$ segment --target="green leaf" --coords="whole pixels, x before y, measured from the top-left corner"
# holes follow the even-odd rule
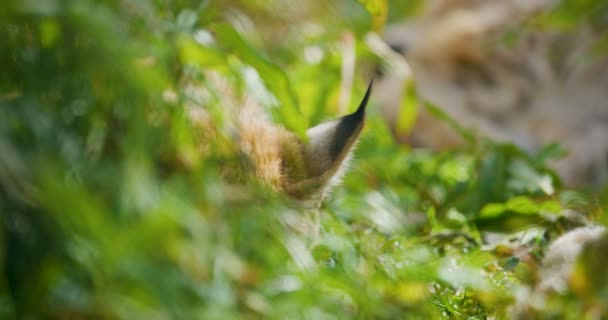
[[[177,44],[181,61],[186,64],[192,64],[200,68],[212,68],[221,67],[226,64],[226,58],[224,53],[219,49],[208,46],[201,45],[189,36],[183,35],[177,38]]]
[[[524,196],[518,196],[520,197],[515,197],[509,200],[506,204],[506,209],[517,213],[526,214],[531,214],[538,213],[540,209],[538,205],[533,201],[529,198]]]
[[[481,218],[493,218],[497,217],[501,215],[506,211],[506,207],[504,204],[500,203],[487,203],[482,209],[479,216]]]
[[[308,126],[307,121],[301,115],[298,105],[298,101],[285,72],[262,55],[254,48],[231,26],[224,24],[215,24],[210,27],[220,46],[224,47],[226,52],[236,56],[243,62],[255,68],[263,80],[265,84],[276,97],[281,105],[271,110],[274,115],[290,129],[295,132],[301,137],[305,137],[305,132]]]
[[[42,21],[39,26],[40,30],[40,41],[43,47],[47,48],[53,46],[61,35],[61,26],[56,20],[48,18]]]
[[[475,136],[471,130],[465,128],[457,122],[440,108],[436,106],[429,102],[425,102],[425,106],[431,115],[437,119],[445,122],[459,134],[471,145],[474,145],[476,141]]]
[[[408,133],[413,129],[418,113],[418,99],[414,84],[409,81],[406,86],[402,100],[402,103],[399,112],[397,122],[397,130],[399,134],[404,135]]]
[[[547,161],[561,158],[566,156],[566,150],[558,143],[551,143],[546,145],[535,155],[534,160],[536,164],[541,165],[545,164]]]
[[[372,16],[372,25],[374,31],[381,31],[385,25],[388,13],[388,0],[359,0],[360,3],[363,4],[366,9]]]

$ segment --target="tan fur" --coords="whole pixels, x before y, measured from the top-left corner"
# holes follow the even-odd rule
[[[363,127],[365,105],[369,96],[370,87],[361,107],[353,114],[339,119],[323,123],[306,131],[309,140],[305,143],[300,140],[298,136],[282,127],[272,124],[259,106],[250,101],[243,106],[240,111],[237,125],[241,151],[253,166],[254,173],[257,180],[272,187],[275,191],[287,194],[297,202],[299,207],[313,209],[318,208],[327,191],[338,182],[350,157],[352,148],[356,143]]]
[[[255,175],[259,181],[272,187],[277,191],[284,191],[285,177],[282,171],[282,146],[284,142],[293,139],[293,134],[280,127],[273,125],[266,119],[266,115],[262,113],[260,109],[251,104],[244,107],[239,116],[239,134],[241,151],[245,154],[254,165]]]
[[[329,143],[330,135],[315,137],[314,133],[319,130],[312,129],[308,131],[310,140],[307,146],[293,133],[280,126],[272,124],[262,110],[254,104],[247,104],[242,110],[239,116],[238,126],[241,151],[247,158],[253,166],[256,179],[262,183],[270,186],[278,192],[284,193],[297,200],[299,207],[315,209],[319,206],[327,190],[338,182],[350,157],[351,151],[361,132],[362,125],[351,135],[337,159],[331,160],[325,156],[326,150],[325,145]],[[331,127],[334,123],[330,122],[320,125],[319,127],[327,126]]]
[[[285,194],[289,206],[295,210],[282,216],[282,222],[297,233],[314,242],[320,228],[319,207],[326,194],[339,180],[351,156],[351,152],[363,128],[365,116],[365,108],[371,92],[371,83],[357,111],[351,114],[332,121],[324,122],[306,131],[307,139],[302,139],[294,133],[279,125],[272,123],[264,109],[260,106],[250,93],[243,98],[234,93],[232,85],[218,73],[208,72],[206,78],[211,86],[222,92],[222,111],[219,115],[235,121],[226,121],[223,126],[216,126],[210,113],[204,106],[206,89],[194,86],[188,90],[192,102],[187,104],[187,113],[196,131],[200,131],[200,153],[207,154],[214,151],[219,158],[233,159],[235,154],[241,156],[244,161],[225,161],[226,165],[221,168],[224,180],[229,183],[240,184],[245,177],[250,177],[280,193]],[[227,153],[218,155],[218,151]]]

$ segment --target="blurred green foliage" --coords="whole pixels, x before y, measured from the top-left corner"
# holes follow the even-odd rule
[[[374,26],[415,13],[419,1],[404,2],[382,1],[281,2],[277,1],[58,0],[30,1],[8,0],[0,12],[0,319],[227,319],[236,318],[319,319],[353,318],[462,319],[505,318],[517,288],[534,278],[534,268],[504,248],[483,246],[482,231],[510,233],[532,230],[522,242],[537,254],[553,236],[575,224],[561,213],[568,207],[593,216],[603,212],[591,196],[562,190],[558,179],[545,163],[562,152],[555,144],[532,156],[513,147],[469,138],[469,144],[459,149],[437,153],[413,151],[395,143],[388,129],[373,109],[349,173],[322,208],[323,232],[319,244],[309,249],[290,237],[277,218],[290,210],[284,199],[254,181],[228,182],[221,175],[226,166],[241,166],[234,141],[231,105],[252,94],[278,121],[301,135],[308,126],[338,114],[342,33],[353,29],[359,56],[370,55],[361,38]],[[585,8],[569,11],[567,3],[556,10],[555,21],[575,21],[588,14]],[[207,131],[193,122],[189,106],[202,107],[213,130]],[[571,304],[558,305],[553,314],[575,316],[588,305],[567,309]],[[604,297],[589,299],[590,304],[605,301],[605,289],[594,288],[583,294]],[[366,81],[356,78],[353,97],[362,96]],[[434,115],[458,126],[433,106]],[[564,296],[561,301],[575,301],[576,296]],[[406,99],[417,99],[411,90]],[[466,127],[457,130],[468,137]]]

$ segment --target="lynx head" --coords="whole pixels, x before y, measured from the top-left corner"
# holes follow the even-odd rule
[[[282,127],[273,125],[265,119],[264,115],[258,108],[248,107],[242,110],[239,121],[240,139],[241,149],[253,166],[257,179],[262,182],[271,186],[278,191],[287,194],[302,206],[313,209],[318,208],[326,192],[338,182],[343,173],[352,151],[364,126],[365,116],[365,110],[371,91],[371,82],[357,110],[352,114],[320,124],[307,130],[308,141],[304,142],[295,134]]]

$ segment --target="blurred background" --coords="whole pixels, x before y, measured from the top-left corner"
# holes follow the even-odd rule
[[[222,319],[263,318],[339,319],[346,318],[470,319],[509,318],[509,307],[539,281],[538,262],[550,240],[576,225],[606,222],[608,151],[608,25],[608,3],[600,0],[434,0],[244,1],[130,0],[7,0],[0,7],[0,225],[0,319]],[[284,197],[249,179],[225,179],[226,167],[240,167],[234,117],[245,99],[255,99],[275,121],[302,136],[307,127],[354,110],[370,79],[376,79],[367,123],[348,174],[322,207],[322,236],[311,249],[294,240],[280,223],[280,218],[295,214]],[[608,283],[594,268],[576,268],[577,286],[547,295],[535,317],[569,318],[606,316]],[[583,258],[581,266],[602,266],[604,257],[592,256]]]

